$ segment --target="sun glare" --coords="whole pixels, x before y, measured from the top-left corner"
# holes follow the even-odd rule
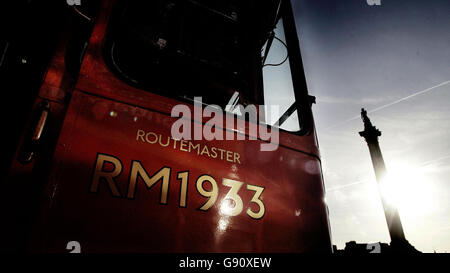
[[[403,164],[398,164],[389,166],[387,178],[380,185],[380,192],[387,202],[397,207],[401,216],[405,216],[409,215],[413,216],[424,215],[431,212],[433,200],[431,184],[427,179],[421,168],[416,168]]]

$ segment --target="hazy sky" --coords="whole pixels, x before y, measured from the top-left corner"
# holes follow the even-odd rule
[[[333,241],[339,248],[343,248],[346,242],[353,240],[360,242],[390,241],[367,146],[358,133],[364,128],[359,116],[361,107],[366,107],[373,124],[383,132],[379,142],[394,186],[393,195],[398,205],[406,237],[417,249],[427,252],[450,252],[450,81],[450,0],[381,0],[381,6],[369,6],[365,0],[293,0],[309,92],[317,98],[317,104],[313,106],[321,150]]]

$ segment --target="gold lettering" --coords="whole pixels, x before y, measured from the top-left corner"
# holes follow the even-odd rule
[[[264,204],[260,198],[265,188],[248,184],[247,187],[248,190],[255,191],[255,193],[250,202],[255,203],[258,205],[259,209],[256,213],[252,211],[251,207],[248,207],[247,211],[246,212],[251,218],[256,219],[260,219],[264,216],[265,212],[265,208]]]
[[[167,137],[167,143],[165,144],[163,144],[161,138],[162,140],[162,135],[159,135],[159,144],[164,147],[167,147],[170,143],[170,137]]]
[[[234,155],[234,163],[239,162],[237,163],[241,164],[240,159],[240,154],[235,152]]]
[[[221,155],[220,159],[223,160],[223,153],[226,151],[224,150],[219,148],[218,150],[219,150]]]
[[[231,216],[235,216],[241,213],[243,209],[243,202],[241,198],[238,194],[238,192],[241,187],[244,183],[239,181],[224,178],[222,182],[222,184],[226,186],[231,187],[230,191],[227,194],[223,199],[223,200],[228,199],[230,199],[234,201],[234,207],[227,206],[222,209],[224,214]]]
[[[142,142],[145,142],[144,138],[145,134],[145,131],[141,130],[138,130],[137,132],[136,141],[140,140],[138,139],[141,138]]]
[[[145,137],[147,142],[151,144],[155,144],[158,140],[158,136],[154,133],[152,132],[148,132],[150,133],[147,133]],[[154,136],[155,140],[153,142],[149,140],[149,135],[150,135]]]
[[[188,142],[185,140],[181,140],[180,145],[180,150],[182,151],[187,152],[189,151],[185,148],[188,146]]]
[[[209,200],[198,209],[205,211],[209,209],[213,206],[217,199],[218,195],[218,186],[216,181],[212,176],[206,175],[202,175],[197,179],[196,184],[197,191],[203,196],[209,199]],[[204,181],[205,182],[209,182],[211,185],[211,190],[206,190],[203,186]]]
[[[235,152],[222,149],[215,147],[208,147],[207,145],[197,144],[187,140],[181,140],[172,138],[169,136],[167,136],[167,140],[163,141],[164,136],[161,134],[157,134],[153,132],[147,132],[143,130],[139,129],[136,135],[136,141],[140,141],[145,142],[152,144],[159,143],[160,146],[165,147],[169,147],[171,140],[173,140],[173,149],[178,149],[184,152],[195,152],[199,155],[203,156],[205,155],[214,159],[219,158],[220,153],[220,160],[224,160],[228,162],[241,164],[240,158],[240,154]],[[177,143],[179,143],[179,147],[177,147]]]
[[[169,182],[171,169],[167,167],[165,167],[160,170],[151,177],[147,173],[139,161],[133,161],[132,163],[128,189],[127,197],[131,199],[135,197],[136,187],[137,181],[139,176],[142,178],[148,189],[149,189],[160,180],[162,179],[161,193],[160,198],[160,203],[167,204],[167,199],[169,186]]]
[[[189,151],[190,153],[192,149],[197,150],[197,155],[200,154],[200,144],[196,144],[195,146],[192,142],[189,142]]]
[[[179,206],[182,207],[186,207],[187,201],[187,193],[188,181],[189,173],[187,170],[186,172],[182,172],[177,174],[177,178],[181,180],[180,195]]]
[[[176,149],[177,145],[177,142],[180,140],[174,139],[173,140],[174,142],[173,149]]]
[[[216,147],[212,147],[211,150],[212,155],[210,156],[213,158],[217,158],[217,148]]]
[[[109,186],[109,188],[113,196],[120,197],[121,195],[116,185],[114,178],[120,175],[122,171],[122,165],[119,159],[115,158],[115,157],[103,154],[98,154],[96,159],[95,170],[93,177],[93,180],[91,186],[90,191],[95,193],[99,191],[98,190],[99,184],[102,178],[105,179]],[[103,170],[105,162],[111,163],[114,167],[114,169],[108,172]]]
[[[210,156],[208,149],[208,146],[207,148],[206,144],[202,150],[201,155],[206,154],[207,154],[209,158]]]
[[[226,154],[226,161],[230,162],[234,162],[232,160],[233,153],[231,151],[227,151]]]

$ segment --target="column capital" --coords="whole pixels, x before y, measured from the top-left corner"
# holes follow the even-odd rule
[[[374,126],[372,124],[368,116],[367,117],[367,112],[363,107],[361,110],[361,117],[364,123],[364,131],[359,132],[360,136],[365,138],[367,142],[372,141],[377,141],[379,136],[381,136],[381,131],[380,131]]]

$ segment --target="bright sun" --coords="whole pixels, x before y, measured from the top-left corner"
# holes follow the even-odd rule
[[[431,185],[424,174],[421,168],[416,168],[403,164],[389,165],[387,179],[380,186],[380,191],[386,201],[397,207],[401,216],[412,216],[425,215],[431,211],[433,200]]]

